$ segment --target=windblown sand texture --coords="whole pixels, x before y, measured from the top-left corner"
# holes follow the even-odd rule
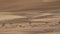
[[[0,34],[60,34],[60,0],[0,0]]]

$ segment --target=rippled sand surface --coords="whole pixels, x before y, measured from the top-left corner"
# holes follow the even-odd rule
[[[60,0],[0,0],[0,34],[60,34]]]

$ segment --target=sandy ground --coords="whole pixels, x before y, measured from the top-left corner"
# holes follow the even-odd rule
[[[0,34],[60,34],[60,0],[0,0]]]
[[[53,8],[52,9],[54,8],[55,9],[60,7],[60,0],[0,0],[0,10],[1,12],[4,11],[2,12],[7,11],[11,12],[20,11],[31,10],[34,9],[32,10],[36,9],[34,10],[39,9],[46,9],[51,8],[49,9]]]

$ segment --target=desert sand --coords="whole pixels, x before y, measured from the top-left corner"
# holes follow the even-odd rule
[[[60,0],[0,0],[0,34],[60,34]]]

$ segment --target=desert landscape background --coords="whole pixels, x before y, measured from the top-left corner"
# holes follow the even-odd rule
[[[60,0],[0,0],[0,34],[60,34]]]

